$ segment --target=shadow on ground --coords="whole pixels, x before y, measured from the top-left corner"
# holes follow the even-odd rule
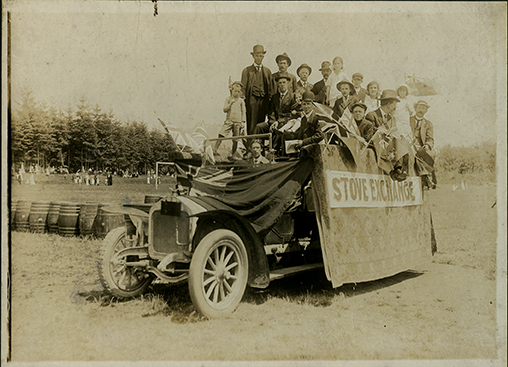
[[[342,294],[346,297],[353,297],[362,294],[373,292],[402,282],[423,275],[423,273],[414,271],[406,271],[393,276],[373,281],[358,283],[349,283],[337,288],[333,288],[331,282],[327,280],[324,270],[320,269],[286,278],[272,282],[268,288],[264,290],[260,290],[250,289],[242,301],[255,304],[261,304],[272,298],[278,298],[301,304],[309,304],[318,307],[326,307],[331,305],[334,297]]]
[[[317,307],[329,307],[336,296],[354,297],[359,295],[377,291],[423,275],[424,273],[413,271],[406,271],[393,276],[369,282],[344,284],[340,287],[334,289],[326,277],[324,270],[320,269],[273,281],[267,289],[259,290],[248,288],[241,302],[260,305],[273,298],[282,299],[288,302],[311,305]],[[205,321],[206,319],[197,313],[191,301],[187,284],[172,285],[153,283],[144,295],[134,298],[146,302],[145,306],[149,311],[142,314],[142,317],[163,316],[170,317],[172,322],[182,324]],[[98,303],[102,307],[130,302],[134,299],[122,299],[111,295],[101,287],[96,286],[89,290],[76,291],[72,297],[75,303],[88,302]]]

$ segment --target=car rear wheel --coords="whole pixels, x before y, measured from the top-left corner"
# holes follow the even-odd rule
[[[244,243],[236,233],[225,229],[220,229],[211,232],[200,241],[192,257],[189,275],[189,290],[192,301],[198,312],[209,318],[219,318],[229,314],[234,311],[240,302],[246,289],[248,274],[248,256]]]

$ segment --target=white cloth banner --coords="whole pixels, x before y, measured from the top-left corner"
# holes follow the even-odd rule
[[[403,181],[393,181],[389,176],[373,174],[360,173],[326,170],[327,186],[330,208],[376,207],[394,207],[423,205],[422,190],[419,177],[409,177]]]

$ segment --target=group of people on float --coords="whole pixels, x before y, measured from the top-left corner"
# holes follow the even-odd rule
[[[240,81],[230,84],[230,95],[226,99],[223,110],[226,114],[226,119],[219,133],[219,138],[227,137],[231,132],[233,136],[264,134],[272,131],[274,147],[277,155],[284,154],[283,140],[292,139],[296,140],[296,148],[319,142],[324,138],[323,129],[324,125],[315,114],[314,103],[324,104],[332,108],[334,119],[339,120],[347,108],[351,112],[362,138],[369,142],[377,129],[382,126],[394,134],[410,137],[418,148],[431,151],[434,145],[433,124],[423,117],[430,106],[422,99],[411,105],[408,99],[408,88],[403,85],[394,90],[380,90],[379,84],[375,81],[368,82],[366,89],[362,87],[364,76],[358,72],[354,73],[350,80],[343,69],[344,63],[342,57],[335,57],[332,62],[323,61],[319,69],[323,78],[314,84],[309,82],[309,77],[312,73],[312,67],[304,63],[297,68],[296,76],[288,72],[292,62],[286,52],[275,57],[279,70],[273,74],[262,62],[266,53],[263,46],[255,45],[251,53],[254,62],[243,70]],[[237,150],[238,144],[234,141],[232,149],[233,157]],[[215,154],[220,145],[218,140],[214,147]],[[246,149],[253,155],[249,145]]]

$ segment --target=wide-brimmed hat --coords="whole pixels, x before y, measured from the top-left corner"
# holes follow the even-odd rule
[[[414,102],[414,107],[416,110],[416,106],[419,105],[423,105],[427,108],[431,107],[430,106],[426,101],[422,100],[418,100],[415,104]]]
[[[250,53],[252,54],[261,52],[260,53],[266,54],[266,51],[265,51],[263,46],[261,45],[256,45],[254,46],[253,47],[253,51]]]
[[[302,101],[307,102],[313,102],[315,97],[313,92],[311,91],[305,91],[302,96]]]
[[[276,74],[274,78],[277,82],[280,79],[288,79],[286,80],[291,81],[291,79],[288,73],[286,72],[282,72],[277,74]]]
[[[354,90],[354,86],[352,82],[347,79],[342,79],[344,80],[339,81],[336,86],[337,90],[341,91],[340,90],[340,85],[343,84],[347,84],[351,87],[350,88],[352,92]]]
[[[288,63],[288,66],[291,66],[291,60],[287,54],[288,53],[284,53],[282,54],[277,56],[275,60],[276,60],[276,63],[280,63],[278,62],[282,59],[286,59]]]
[[[309,76],[312,72],[312,68],[308,65],[304,63],[305,64],[300,65],[297,69],[297,75],[299,75],[300,70],[304,68],[308,69],[309,71]]]
[[[367,105],[360,101],[356,102],[351,106],[350,112],[351,110],[351,113],[354,109],[354,108],[359,106],[365,110],[363,111],[366,111],[368,107],[367,106]]]
[[[331,70],[331,63],[327,61],[323,61],[325,62],[322,62],[321,66],[320,71],[328,69]]]
[[[362,79],[363,80],[364,78],[362,74],[358,72],[356,74],[355,72],[352,76],[352,80],[353,79],[356,77],[358,77]]]
[[[400,102],[400,101],[396,92],[397,91],[391,90],[383,90],[382,94],[381,95],[380,100],[394,100],[398,102]]]

